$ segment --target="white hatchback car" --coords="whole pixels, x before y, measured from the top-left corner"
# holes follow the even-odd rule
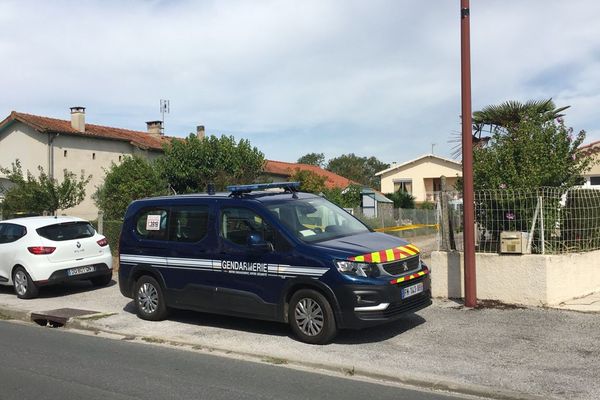
[[[79,218],[62,216],[50,217],[29,217],[0,221],[0,285],[13,285],[18,298],[26,299],[36,297],[40,286],[65,282],[71,280],[90,280],[94,286],[105,286],[112,280],[112,257],[109,245],[105,237],[97,233],[89,222]]]

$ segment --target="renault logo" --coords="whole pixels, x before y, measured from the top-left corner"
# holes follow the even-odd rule
[[[404,272],[408,271],[409,269],[407,262],[404,262],[401,264]]]
[[[82,243],[78,242],[77,241],[76,246],[78,249],[81,248],[81,244]]]

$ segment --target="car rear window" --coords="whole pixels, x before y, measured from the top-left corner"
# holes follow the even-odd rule
[[[55,224],[36,229],[36,231],[39,235],[47,239],[55,241],[62,241],[86,238],[91,237],[95,235],[95,231],[92,225],[87,222],[82,221],[80,222],[72,222]]]

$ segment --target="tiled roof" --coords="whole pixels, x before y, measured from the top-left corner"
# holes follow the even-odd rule
[[[14,121],[18,121],[28,125],[40,132],[47,133],[57,133],[81,136],[101,138],[123,141],[128,142],[143,149],[162,150],[164,144],[173,139],[169,137],[155,137],[144,131],[137,131],[91,124],[86,123],[84,132],[73,129],[70,121],[34,115],[12,111],[10,115],[0,123],[0,130]]]
[[[393,164],[388,168],[381,171],[375,173],[375,176],[379,176],[391,171],[395,170],[416,162],[426,159],[433,159],[442,161],[450,164],[457,168],[461,168],[462,166],[461,162],[457,162],[456,160],[453,160],[431,154],[425,154],[418,158],[399,164]]]
[[[578,150],[582,153],[586,155],[590,155],[595,154],[600,152],[600,141],[596,141],[580,147],[579,148]]]
[[[310,171],[318,175],[326,178],[325,184],[327,188],[340,188],[344,189],[352,184],[357,184],[356,182],[321,168],[317,166],[305,164],[283,162],[281,161],[266,160],[264,171],[271,174],[280,175],[288,177],[295,173],[298,170],[305,170]]]

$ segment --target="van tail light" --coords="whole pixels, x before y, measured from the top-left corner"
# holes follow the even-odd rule
[[[98,239],[97,243],[99,246],[104,247],[108,245],[108,242],[106,238],[103,238],[99,240]]]
[[[33,247],[28,247],[28,251],[33,254],[38,255],[45,255],[52,254],[55,250],[57,248],[53,247],[39,246],[35,246]]]

